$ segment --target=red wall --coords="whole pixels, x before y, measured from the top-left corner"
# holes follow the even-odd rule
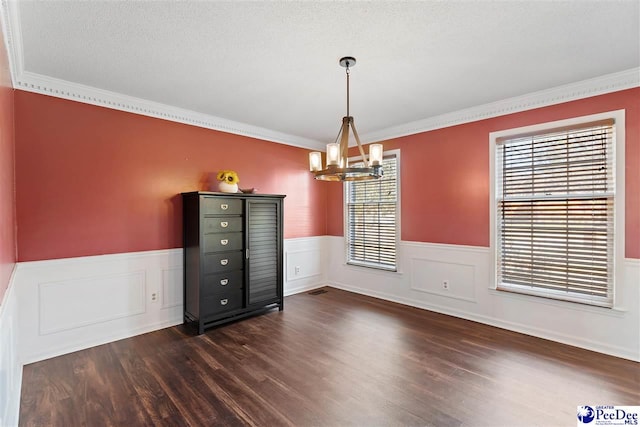
[[[489,247],[489,133],[502,130],[626,108],[626,213],[626,257],[640,259],[640,88],[627,90],[518,113],[384,141],[385,150],[397,148],[401,149],[401,226],[402,240],[424,242],[481,246]],[[341,186],[329,188],[328,199],[333,206],[328,211],[328,235],[343,235]]]
[[[23,261],[180,247],[181,243],[181,211],[179,192],[208,189],[209,175],[220,169],[234,169],[239,172],[242,187],[258,187],[262,193],[285,193],[285,238],[324,235],[342,235],[342,185],[314,182],[307,170],[307,150],[282,145],[21,91],[15,91],[16,180],[18,237],[18,260]],[[626,257],[640,259],[640,88],[628,90],[385,141],[385,149],[401,148],[402,216],[402,240],[484,246],[489,246],[489,132],[626,108]],[[3,238],[3,272],[13,266],[15,245]],[[15,219],[6,211],[0,218],[3,234],[15,227]],[[3,178],[2,200],[11,200],[10,178]],[[5,102],[1,122],[11,123],[10,102]],[[11,144],[4,144],[0,153],[0,159],[10,159]]]
[[[16,172],[18,260],[25,261],[173,248],[182,246],[180,192],[209,189],[210,175],[221,169],[233,169],[239,173],[241,188],[257,187],[260,193],[285,194],[285,238],[326,235],[326,185],[318,185],[308,171],[308,150],[283,145],[27,92],[15,91]]]
[[[1,305],[16,261],[16,238],[15,193],[14,157],[15,144],[14,135],[14,100],[7,55],[2,38],[2,33],[0,30],[0,303]]]

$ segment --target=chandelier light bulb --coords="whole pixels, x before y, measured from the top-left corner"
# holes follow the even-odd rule
[[[327,156],[326,161],[327,167],[332,166],[339,166],[340,158],[340,148],[339,144],[335,143],[331,143],[326,145]]]
[[[313,152],[309,153],[310,171],[313,172],[320,171],[322,168],[322,160],[321,153],[316,151],[317,152]]]
[[[382,144],[371,144],[369,147],[369,157],[370,165],[373,166],[378,166],[382,164],[383,154],[383,148]]]

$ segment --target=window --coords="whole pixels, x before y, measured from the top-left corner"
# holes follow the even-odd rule
[[[386,154],[383,160],[384,176],[376,180],[364,181],[351,181],[346,184],[346,219],[347,263],[356,265],[397,271],[396,253],[398,214],[398,153]],[[350,163],[355,167],[359,163]]]
[[[610,115],[593,116],[567,125],[566,121],[545,129],[522,133],[523,129],[511,131],[511,135],[492,137],[494,153],[495,171],[495,227],[496,289],[516,292],[607,307],[613,307],[616,242],[622,237],[615,233],[615,210],[619,209],[621,194],[615,190],[620,176],[616,177],[616,128],[624,127],[624,114],[622,111],[621,124]]]

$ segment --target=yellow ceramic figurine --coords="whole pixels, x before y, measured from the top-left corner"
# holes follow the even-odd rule
[[[217,178],[219,182],[218,184],[218,188],[221,192],[230,193],[236,193],[239,191],[238,188],[239,179],[237,173],[232,170],[223,170],[218,173]]]

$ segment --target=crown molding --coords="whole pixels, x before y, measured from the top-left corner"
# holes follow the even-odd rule
[[[557,104],[623,90],[640,86],[640,67],[627,70],[552,88],[528,94],[432,117],[384,129],[363,135],[362,139],[364,143],[372,143],[466,123],[482,120]]]
[[[222,118],[175,107],[41,75],[25,71],[14,73],[12,68],[12,79],[14,88],[99,106],[167,120],[210,129],[308,149],[323,150],[325,143]],[[420,120],[362,135],[362,143],[368,143],[387,140],[452,126],[491,118],[627,89],[640,86],[640,67],[528,94]],[[20,58],[14,58],[13,65],[18,66],[22,63]]]
[[[8,54],[13,88],[99,106],[215,130],[313,150],[323,150],[326,143],[197,112],[129,96],[38,74],[24,71],[24,63],[18,4],[17,0],[0,0],[0,17],[2,21],[6,48]],[[469,108],[400,125],[361,135],[363,143],[377,142],[452,126],[524,111],[632,88],[640,86],[640,67],[623,71],[499,101]]]
[[[56,97],[128,112],[205,128],[269,141],[308,149],[310,148],[317,149],[324,145],[320,142],[251,125],[164,104],[133,97],[113,92],[28,72],[21,72],[15,82],[15,88],[22,90]]]

